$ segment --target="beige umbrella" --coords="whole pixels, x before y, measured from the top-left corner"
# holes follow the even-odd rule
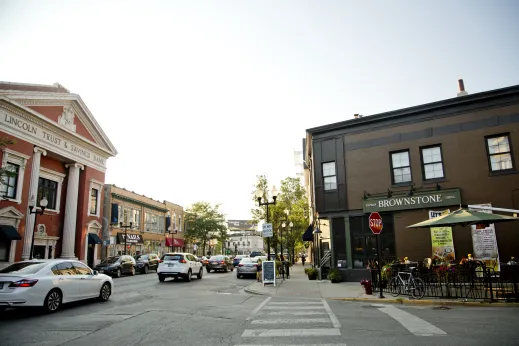
[[[496,223],[514,221],[519,221],[519,217],[509,216],[497,214],[492,214],[483,212],[464,209],[459,209],[446,215],[444,215],[408,226],[406,228],[424,228],[448,226],[454,226],[458,225],[465,226],[476,224]]]

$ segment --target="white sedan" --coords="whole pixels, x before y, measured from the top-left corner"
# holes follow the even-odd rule
[[[107,301],[113,291],[113,282],[111,277],[103,274],[99,274],[81,262],[73,260],[54,259],[50,260],[34,260],[18,262],[0,270],[0,311],[12,307],[42,307],[48,312],[56,312],[62,304],[85,299],[96,298],[102,301]]]

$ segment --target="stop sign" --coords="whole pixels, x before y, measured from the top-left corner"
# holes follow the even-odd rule
[[[372,232],[377,235],[381,233],[383,226],[382,218],[378,212],[374,212],[370,214],[369,219],[369,226]]]

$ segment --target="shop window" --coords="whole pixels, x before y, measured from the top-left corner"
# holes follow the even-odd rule
[[[405,151],[394,152],[390,153],[391,163],[392,176],[393,184],[398,184],[410,182],[412,181],[410,162],[409,150],[403,150]]]
[[[0,239],[0,261],[8,261],[10,244],[11,244],[11,241],[9,240]]]
[[[322,164],[322,168],[324,183],[324,189],[325,191],[336,190],[337,188],[336,169],[335,162],[328,162]]]
[[[426,180],[445,178],[442,156],[441,146],[437,145],[438,146],[427,147],[421,148],[421,156],[423,168],[423,179]]]
[[[368,214],[363,216],[355,217],[350,217],[350,226],[353,266],[355,268],[365,268],[370,260],[375,259],[378,255],[376,237],[369,228],[369,218]],[[381,247],[381,254],[384,259],[390,259],[395,257],[395,240],[393,220],[392,214],[382,214],[384,222],[384,227],[383,231],[380,235]]]
[[[492,136],[486,138],[488,159],[491,171],[494,172],[505,171],[514,169],[513,160],[512,149],[510,145],[510,138],[509,134],[503,134],[501,135]]]
[[[9,174],[5,174],[2,178],[2,184],[0,187],[0,196],[6,198],[12,199],[16,199],[16,194],[18,183],[19,169],[19,165],[13,164],[8,162],[4,170]]]

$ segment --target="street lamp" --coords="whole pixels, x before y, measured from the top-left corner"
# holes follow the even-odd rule
[[[281,252],[281,256],[283,257],[284,260],[283,243],[283,230],[286,226],[286,222],[283,222],[282,225],[282,229],[280,235]],[[288,223],[288,218],[290,211],[287,209],[285,209],[284,212],[286,215],[286,220]],[[291,228],[293,227],[293,223],[291,221],[288,226]]]
[[[173,251],[173,234],[177,234],[178,233],[177,229],[173,230],[172,231],[171,220],[171,215],[169,211],[166,213],[166,217],[170,219],[170,225],[169,225],[167,230],[171,237],[171,251]]]
[[[259,206],[266,206],[266,222],[268,225],[269,221],[269,205],[275,205],[278,194],[278,191],[274,185],[271,191],[271,192],[271,194],[273,199],[272,203],[268,201],[268,196],[265,196],[263,192],[260,188],[257,189],[255,195],[258,201]],[[270,237],[267,237],[268,257],[269,262],[271,260],[270,255]],[[262,201],[263,197],[267,201],[262,203]]]
[[[317,263],[319,266],[319,274],[320,280],[322,280],[321,265],[320,260],[321,262],[321,247],[320,240],[319,238],[322,233],[322,232],[320,229],[320,222],[317,218],[318,226],[314,231],[314,232],[312,233],[317,234],[317,242],[318,252]]]
[[[125,241],[124,246],[124,255],[128,254],[127,253],[127,229],[132,229],[133,227],[133,222],[130,222],[128,226],[127,223],[127,216],[126,214],[124,218],[125,224],[124,226],[122,222],[120,222],[120,228],[124,229],[124,237]]]
[[[31,214],[35,214],[33,229],[33,233],[31,242],[30,255],[29,259],[32,260],[33,258],[34,241],[36,229],[36,223],[37,215],[43,215],[45,209],[48,204],[47,198],[43,197],[40,201],[40,205],[41,209],[39,212],[37,209],[33,211],[35,207],[34,205],[30,205],[29,208],[29,213]]]

